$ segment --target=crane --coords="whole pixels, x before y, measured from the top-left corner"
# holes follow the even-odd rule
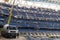
[[[13,4],[9,12],[9,14],[7,22],[3,27],[3,29],[5,30],[1,31],[1,35],[5,37],[15,37],[15,39],[18,35],[19,37],[19,32],[17,27],[13,25],[10,25],[10,22],[12,18],[12,13],[14,6],[15,0],[13,2]]]

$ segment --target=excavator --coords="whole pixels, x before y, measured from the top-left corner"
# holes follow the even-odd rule
[[[13,25],[10,25],[10,22],[12,18],[12,12],[14,5],[15,0],[13,2],[13,4],[9,12],[9,14],[7,22],[3,27],[3,30],[1,31],[1,35],[5,37],[7,37],[14,38],[19,37],[19,31],[17,27]]]

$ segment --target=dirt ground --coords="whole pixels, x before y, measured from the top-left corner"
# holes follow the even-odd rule
[[[13,38],[9,39],[11,38],[5,38],[1,37],[0,40],[27,40],[27,39],[23,37],[15,38],[11,39]]]
[[[0,40],[27,40],[25,37],[21,36],[18,38],[8,38],[2,37],[0,34]]]

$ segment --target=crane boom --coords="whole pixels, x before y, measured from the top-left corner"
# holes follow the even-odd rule
[[[10,24],[11,19],[12,15],[12,11],[14,6],[15,0],[13,2],[13,4],[10,10],[9,15],[7,22],[7,24]]]

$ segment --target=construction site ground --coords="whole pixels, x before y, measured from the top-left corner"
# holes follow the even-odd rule
[[[8,38],[2,37],[0,34],[0,40],[27,40],[27,39],[23,37],[15,38]]]

